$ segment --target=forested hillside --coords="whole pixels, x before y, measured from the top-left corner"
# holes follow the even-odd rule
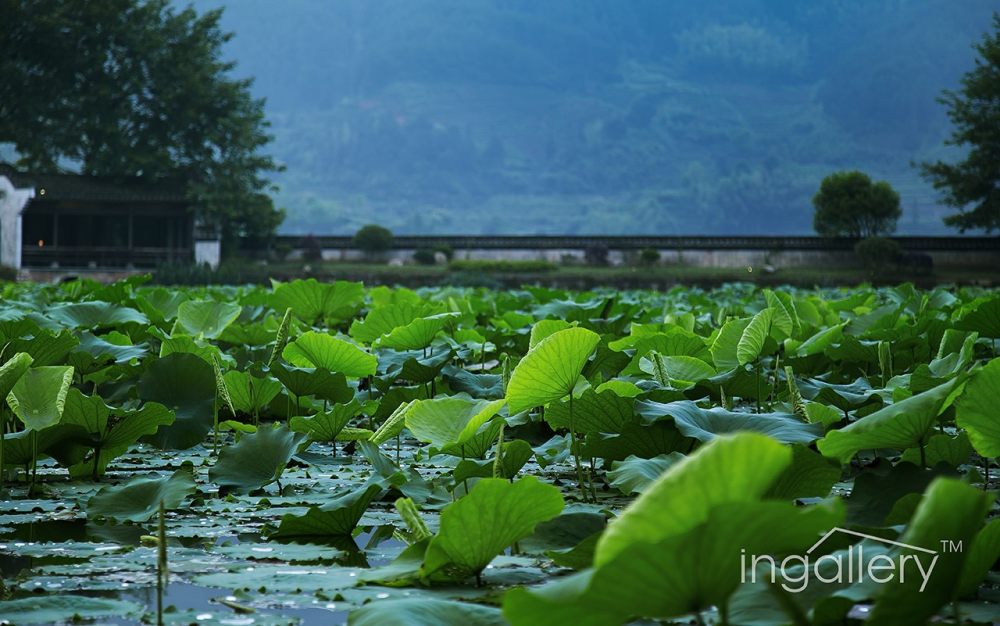
[[[935,195],[911,164],[943,154],[948,121],[935,99],[942,88],[954,88],[973,61],[972,42],[988,29],[993,0],[703,0],[697,3],[654,0],[338,0],[198,0],[197,10],[226,6],[222,25],[236,34],[227,47],[240,75],[256,76],[255,93],[267,98],[276,155],[285,165],[278,202],[288,210],[285,232],[349,233],[363,223],[376,221],[398,232],[485,233],[803,233],[811,231],[811,197],[825,173],[856,167],[891,182],[902,195],[901,233],[943,232]]]

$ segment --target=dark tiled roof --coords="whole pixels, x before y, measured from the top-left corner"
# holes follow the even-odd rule
[[[36,201],[49,200],[66,200],[120,202],[156,202],[187,203],[185,191],[182,183],[149,182],[139,178],[116,179],[64,173],[24,173],[5,163],[0,163],[0,176],[7,176],[16,188],[30,187],[36,189]]]

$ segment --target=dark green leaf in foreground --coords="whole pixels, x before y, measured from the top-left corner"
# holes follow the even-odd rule
[[[105,517],[123,521],[144,522],[150,519],[157,513],[161,499],[168,510],[177,508],[185,499],[196,491],[196,485],[189,471],[180,470],[168,477],[137,477],[122,485],[104,487],[87,502],[87,516],[92,517]]]
[[[284,426],[272,427],[263,427],[252,433],[243,435],[236,444],[222,449],[215,464],[209,471],[209,479],[222,487],[232,487],[243,490],[252,490],[269,484],[280,478],[281,474],[302,440],[303,436],[293,432]]]

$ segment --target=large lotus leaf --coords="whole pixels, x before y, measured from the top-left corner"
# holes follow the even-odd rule
[[[878,404],[882,402],[881,398],[864,378],[859,378],[849,384],[841,384],[829,383],[823,380],[806,378],[795,382],[802,396],[806,399],[833,406],[843,411],[847,411],[871,404]]]
[[[920,445],[928,436],[928,432],[939,414],[947,407],[952,395],[964,379],[959,377],[929,390],[883,408],[841,429],[831,431],[816,444],[822,454],[846,463],[859,451],[865,449],[885,448],[904,449]]]
[[[704,441],[708,441],[722,434],[744,431],[750,431],[764,434],[784,443],[810,443],[823,435],[823,424],[812,424],[804,422],[794,415],[783,413],[757,413],[735,412],[718,407],[707,409],[700,408],[692,401],[678,401],[666,404],[650,401],[641,401],[636,403],[636,411],[650,423],[668,416],[672,418],[677,427],[685,436]]]
[[[214,300],[189,300],[180,304],[177,313],[177,317],[172,334],[184,333],[189,335],[211,339],[217,338],[232,323],[239,317],[242,307],[238,304],[230,302],[222,302]]]
[[[956,328],[978,332],[980,336],[990,338],[1000,338],[1000,295],[986,298],[981,298],[963,307],[961,312],[961,316],[956,323]]]
[[[629,425],[637,422],[633,409],[633,400],[619,396],[610,389],[598,393],[593,388],[589,388],[577,398],[573,398],[573,418],[575,431],[582,433],[620,433]],[[545,412],[545,419],[553,429],[569,429],[569,399],[549,405]]]
[[[450,363],[452,356],[452,350],[440,350],[432,354],[424,356],[421,351],[406,351],[382,350],[379,354],[379,377],[375,379],[376,384],[384,387],[383,391],[398,379],[403,379],[412,383],[422,383],[432,381]]]
[[[480,427],[495,416],[503,406],[504,400],[489,401],[485,400],[473,400],[456,396],[429,400],[418,400],[413,402],[406,411],[405,424],[417,439],[431,444],[439,449],[450,444],[462,444],[469,440],[478,432]]]
[[[668,535],[656,541],[640,541],[629,545],[609,560],[595,565],[595,569],[578,575],[576,584],[558,583],[529,591],[520,589],[507,593],[502,611],[514,626],[543,625],[551,615],[559,615],[561,623],[586,624],[621,624],[636,616],[669,618],[724,604],[742,580],[741,554],[787,553],[808,548],[816,539],[843,519],[843,507],[836,502],[801,509],[790,503],[772,502],[741,502],[718,505],[708,512],[703,522],[678,534]]]
[[[969,462],[973,451],[973,447],[966,432],[960,430],[955,437],[945,434],[932,435],[927,441],[924,447],[924,463],[929,467],[934,467],[942,463],[952,467],[958,467]],[[912,448],[905,451],[899,460],[916,465],[921,464],[921,451],[917,448]]]
[[[400,435],[404,428],[406,415],[410,406],[410,402],[404,402],[399,405],[382,423],[369,439],[371,443],[377,446],[392,438]]]
[[[631,455],[643,458],[649,458],[673,452],[690,450],[697,442],[682,435],[672,422],[658,422],[651,425],[629,424],[619,434],[597,433],[587,433],[580,451],[582,457],[599,458],[609,461],[624,459]]]
[[[348,626],[504,626],[506,622],[498,609],[481,605],[429,598],[406,598],[373,602],[351,613],[348,620]]]
[[[983,456],[992,458],[1000,456],[1000,419],[997,414],[1000,409],[1000,357],[991,361],[973,376],[966,385],[962,395],[958,398],[956,408],[956,423],[967,431],[973,447]]]
[[[334,374],[324,369],[302,368],[293,368],[287,367],[280,363],[274,363],[271,368],[271,374],[276,378],[296,397],[311,396],[337,403],[347,403],[354,397],[354,391],[347,385],[346,378],[343,374],[339,373]]]
[[[34,358],[34,367],[66,364],[67,355],[80,343],[72,331],[63,329],[56,333],[44,329],[40,329],[30,337],[24,337],[10,340],[7,350],[18,352],[26,352]]]
[[[766,342],[770,335],[773,317],[773,310],[767,307],[755,315],[743,331],[737,345],[737,361],[739,365],[751,364],[760,357],[765,347]]]
[[[62,463],[67,464],[82,461],[82,456],[93,449],[96,455],[89,463],[92,474],[101,474],[112,459],[122,454],[142,437],[155,434],[160,426],[170,426],[176,417],[162,405],[154,402],[147,402],[141,409],[126,411],[114,409],[115,418],[112,419],[112,410],[99,396],[87,396],[76,389],[70,389],[66,398],[63,417],[58,427],[68,430],[66,442],[48,452]]]
[[[143,291],[135,300],[138,307],[149,319],[158,324],[162,325],[176,318],[180,304],[190,299],[189,295],[182,291],[168,290],[162,287]]]
[[[884,526],[898,502],[906,498],[919,497],[934,479],[943,475],[958,475],[955,471],[945,466],[925,469],[909,463],[899,463],[888,468],[871,469],[861,473],[855,478],[850,496],[846,501],[848,509],[848,521],[853,524],[871,527]]]
[[[7,398],[10,408],[25,425],[26,429],[38,431],[57,424],[61,419],[64,409],[66,396],[71,385],[74,371],[71,366],[43,366],[29,369],[17,380]]]
[[[214,373],[211,366],[200,357],[186,353],[174,353],[153,362],[140,379],[138,386],[139,397],[148,402],[158,402],[174,413],[176,419],[172,425],[161,429],[149,439],[162,449],[186,449],[201,443],[213,425],[213,410],[216,394]]]
[[[624,460],[613,463],[613,469],[606,474],[611,486],[619,489],[626,495],[644,492],[648,486],[673,465],[686,457],[678,451],[646,459],[631,455]]]
[[[398,350],[414,350],[421,349],[430,345],[434,338],[456,314],[448,313],[443,313],[437,315],[415,319],[405,325],[396,327],[390,332],[379,339],[378,343],[380,347]]]
[[[282,517],[279,527],[272,537],[286,538],[291,537],[346,537],[350,535],[374,498],[383,492],[383,487],[378,484],[369,484],[337,497],[331,502],[321,507],[312,507],[303,515],[286,514]]]
[[[752,318],[741,318],[731,320],[725,323],[719,331],[711,346],[710,351],[714,365],[720,371],[726,371],[739,367],[738,348],[744,332],[750,323]]]
[[[296,367],[314,367],[340,373],[348,377],[364,377],[375,373],[378,362],[375,356],[364,351],[353,344],[334,337],[328,334],[314,331],[308,331],[286,346],[282,353],[283,358]]]
[[[404,326],[428,313],[427,307],[421,304],[405,303],[397,303],[372,308],[363,320],[354,320],[351,325],[349,333],[351,337],[360,342],[371,344],[375,342],[381,337],[390,333],[396,328]]]
[[[243,435],[235,445],[222,448],[215,464],[209,471],[209,480],[223,487],[232,487],[247,491],[259,488],[279,479],[285,467],[294,454],[303,437],[283,426],[272,428],[260,428],[254,433]]]
[[[768,306],[772,311],[772,332],[777,329],[778,333],[775,338],[780,341],[786,338],[797,336],[801,330],[801,325],[793,299],[789,294],[782,292],[774,292],[765,288],[764,293]]]
[[[299,279],[286,283],[276,283],[271,298],[271,307],[278,312],[290,308],[299,319],[309,323],[324,319],[333,320],[344,320],[352,318],[361,306],[364,299],[364,285],[358,282],[338,281],[331,283],[321,283],[311,278],[304,280]]]
[[[794,354],[800,357],[806,357],[816,355],[822,353],[840,340],[843,335],[843,329],[847,322],[832,326],[821,330],[796,347]]]
[[[103,618],[139,618],[145,613],[145,607],[137,603],[107,598],[100,598],[62,593],[60,594],[36,594],[29,597],[0,601],[0,615],[5,623],[19,625],[76,623],[81,620],[88,623]]]
[[[450,388],[456,392],[469,394],[474,397],[488,399],[498,399],[504,396],[502,376],[497,374],[476,374],[465,369],[451,365],[447,365],[441,371]]]
[[[0,397],[6,398],[13,388],[15,384],[29,369],[33,362],[33,358],[27,353],[19,352],[12,357],[0,366]]]
[[[256,413],[268,406],[281,390],[281,383],[271,378],[259,378],[250,373],[236,370],[229,370],[224,374],[223,378],[230,395],[234,408],[239,412],[250,414]]]
[[[80,343],[70,356],[70,361],[78,371],[82,369],[91,371],[95,371],[104,365],[127,363],[134,359],[141,359],[147,352],[147,348],[144,344],[140,345],[133,345],[129,337],[115,331],[99,337],[84,331],[80,335]]]
[[[146,325],[149,321],[143,313],[131,308],[106,302],[94,301],[53,305],[44,312],[50,318],[69,328],[80,328],[95,329],[105,327],[113,327],[131,323]]]
[[[328,411],[311,416],[293,416],[289,421],[289,426],[292,431],[307,434],[310,440],[318,442],[327,442],[334,441],[350,420],[360,414],[361,406],[355,399],[346,404],[335,404]]]
[[[196,491],[196,484],[189,471],[179,470],[169,477],[136,477],[122,485],[104,487],[89,500],[86,507],[88,516],[112,518],[121,521],[145,522],[157,514],[161,500],[167,510],[178,508],[185,499]]]
[[[537,524],[556,517],[563,510],[564,502],[558,488],[541,482],[531,475],[513,483],[503,479],[482,479],[466,495],[443,509],[440,518],[440,529],[428,546],[421,572],[423,579],[446,578],[459,579],[478,574],[499,554],[515,542],[531,534]]]
[[[600,341],[599,334],[583,328],[575,327],[555,332],[540,342],[519,362],[511,376],[507,389],[507,400],[512,414],[563,398],[572,391],[588,359]]]
[[[449,444],[439,448],[432,446],[427,450],[430,455],[439,454],[458,456],[465,458],[483,458],[494,445],[505,422],[501,419],[492,419],[483,424],[475,433],[463,441]]]
[[[653,376],[654,380],[662,386],[680,389],[689,389],[699,382],[717,375],[716,370],[706,362],[698,358],[684,355],[678,356],[664,356],[654,351],[640,360],[639,367],[642,371]]]
[[[533,348],[544,339],[554,333],[572,326],[569,322],[561,319],[545,319],[537,321],[532,327],[529,337],[529,349]]]
[[[759,499],[777,478],[792,462],[792,451],[773,439],[754,433],[741,433],[716,438],[682,461],[675,464],[659,478],[621,514],[602,536],[595,553],[595,566],[611,560],[630,545],[639,542],[654,543],[664,538],[683,533],[705,520],[710,510],[719,504],[749,502]]]
[[[889,626],[906,626],[925,623],[943,606],[954,599],[960,584],[967,552],[960,550],[944,550],[941,546],[949,541],[966,547],[971,544],[992,501],[992,497],[957,479],[938,478],[930,485],[900,540],[903,544],[936,551],[935,563],[927,585],[922,587],[922,576],[902,577],[893,584],[883,586],[870,616],[870,623]],[[900,558],[904,555],[927,559],[928,555],[909,548],[899,550]]]

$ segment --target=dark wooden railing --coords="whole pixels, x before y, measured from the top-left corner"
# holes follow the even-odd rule
[[[154,268],[166,263],[188,263],[194,261],[193,250],[186,248],[135,247],[131,249],[115,247],[71,247],[49,246],[41,248],[26,245],[22,250],[22,266],[29,268],[51,268],[54,264],[61,269],[108,268]]]
[[[472,249],[516,250],[584,249],[603,246],[611,250],[631,250],[647,248],[693,250],[851,250],[858,240],[851,238],[828,238],[812,236],[649,236],[645,235],[615,236],[583,235],[578,236],[516,235],[396,235],[393,242],[394,249],[415,249],[448,246],[455,250]],[[962,236],[901,236],[893,237],[905,250],[922,251],[963,251],[976,250],[993,251],[1000,250],[1000,237]],[[349,236],[314,236],[323,249],[354,249],[353,238]],[[276,238],[277,243],[294,248],[302,248],[304,235],[283,235]]]

